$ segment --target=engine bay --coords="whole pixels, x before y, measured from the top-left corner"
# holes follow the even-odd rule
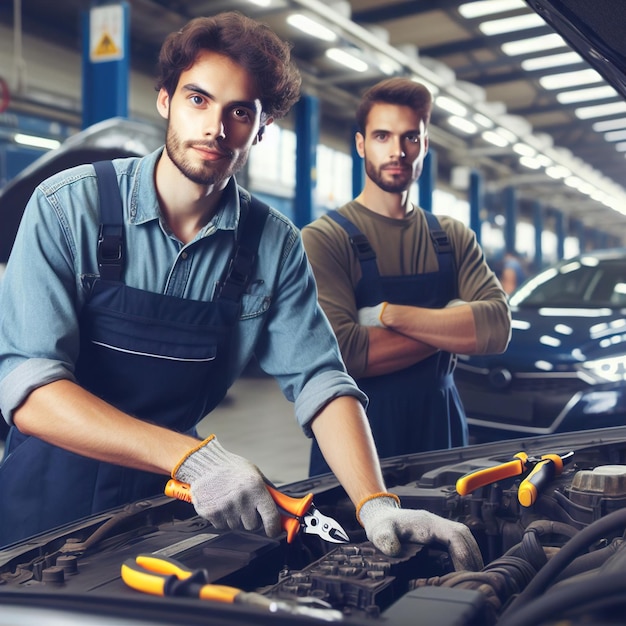
[[[370,543],[355,518],[353,506],[334,478],[328,475],[280,488],[293,496],[313,491],[316,507],[337,520],[349,534],[350,544],[336,545],[300,532],[292,543],[259,533],[217,530],[197,515],[190,504],[162,496],[98,515],[0,550],[0,603],[5,592],[110,599],[131,602],[140,594],[120,580],[120,565],[126,560],[145,553],[178,560],[190,569],[205,569],[209,582],[259,593],[274,601],[318,608],[315,617],[284,616],[288,623],[320,621],[319,609],[328,608],[326,621],[357,623],[504,626],[567,623],[622,623],[626,601],[626,552],[623,545],[626,526],[626,438],[610,435],[553,437],[499,445],[494,444],[404,457],[383,464],[387,487],[399,496],[405,508],[423,509],[468,525],[480,547],[485,567],[480,572],[454,571],[445,545],[406,544],[398,557],[386,557]],[[513,476],[484,485],[463,496],[455,488],[461,477],[510,461],[522,445],[534,454],[573,454],[560,473],[540,488],[536,501],[528,507],[520,503],[519,488],[523,475]],[[157,598],[186,608],[202,604],[206,616],[206,601],[187,598]],[[265,623],[262,615],[254,623]]]

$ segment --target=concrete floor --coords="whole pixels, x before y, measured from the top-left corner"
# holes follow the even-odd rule
[[[308,477],[310,441],[304,434],[295,419],[293,404],[286,400],[274,379],[260,374],[247,373],[232,386],[223,402],[197,426],[202,437],[215,433],[221,444],[229,451],[245,457],[257,465],[268,479],[278,485],[293,482]]]

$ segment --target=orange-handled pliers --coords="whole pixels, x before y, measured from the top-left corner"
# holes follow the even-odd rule
[[[316,534],[326,541],[333,543],[348,543],[350,539],[344,529],[336,520],[321,513],[313,503],[313,494],[310,493],[299,499],[288,496],[266,483],[266,488],[279,509],[281,520],[281,527],[287,534],[287,542],[291,543],[299,531],[310,534]],[[165,495],[188,502],[192,502],[189,484],[170,478],[165,488]]]

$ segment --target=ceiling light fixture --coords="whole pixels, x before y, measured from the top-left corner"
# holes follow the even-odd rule
[[[462,117],[452,115],[448,120],[448,123],[455,128],[467,134],[474,134],[478,131],[478,127],[472,122]]]
[[[546,22],[536,13],[530,13],[528,14],[488,21],[479,24],[479,30],[484,34],[488,36],[498,35],[522,30],[546,26]]]
[[[347,52],[339,48],[330,48],[325,51],[325,56],[333,61],[357,72],[365,72],[369,67],[366,62]]]
[[[612,131],[604,134],[604,139],[608,142],[613,142],[622,141],[626,140],[626,130],[615,130],[617,131]]]
[[[50,150],[58,148],[61,144],[61,142],[57,140],[20,133],[16,133],[13,137],[14,141],[19,144],[22,145]]]
[[[603,132],[625,128],[626,128],[626,118],[619,118],[621,119],[606,120],[595,122],[592,126],[593,130],[597,132]]]
[[[516,56],[567,46],[566,41],[559,35],[555,33],[552,34],[504,43],[501,48],[504,53],[509,56]]]
[[[560,67],[573,64],[582,63],[583,61],[582,57],[578,54],[574,52],[566,52],[568,53],[563,53],[526,59],[521,62],[521,67],[526,71],[535,71],[555,67]]]
[[[595,69],[586,69],[584,70],[547,75],[538,79],[543,88],[549,90],[560,89],[604,81],[602,77]]]
[[[546,169],[546,174],[554,179],[564,179],[572,175],[572,172],[567,168],[563,166],[559,165],[554,165]]]
[[[470,19],[503,12],[524,8],[528,8],[523,0],[479,0],[461,4],[458,8],[459,13],[466,19]]]
[[[575,115],[580,119],[588,119],[596,117],[606,117],[626,113],[626,102],[616,102],[607,104],[584,107],[575,109]]]
[[[467,115],[468,111],[466,107],[456,100],[449,97],[441,95],[435,99],[435,105],[448,112],[454,115],[460,116],[462,117]]]
[[[612,87],[608,85],[603,86],[572,91],[562,92],[556,95],[557,100],[562,104],[568,104],[587,101],[612,98],[619,96],[618,95],[617,91]]]
[[[495,132],[490,130],[485,130],[480,136],[487,142],[498,147],[505,147],[509,145],[509,142],[503,137],[499,134]]]
[[[288,16],[286,20],[288,24],[309,35],[324,41],[331,42],[336,41],[338,37],[337,34],[330,29],[316,21],[303,14],[295,13]]]
[[[518,142],[513,145],[513,151],[522,156],[533,157],[536,155],[536,150],[530,146],[524,143]]]

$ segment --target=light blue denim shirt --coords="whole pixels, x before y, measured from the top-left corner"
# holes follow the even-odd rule
[[[87,297],[82,278],[98,274],[96,252],[99,224],[96,179],[92,165],[82,165],[57,174],[40,184],[27,205],[0,289],[0,410],[10,424],[13,412],[36,387],[61,379],[73,379],[79,348],[78,317]],[[236,380],[254,353],[262,369],[276,378],[286,398],[295,403],[296,418],[308,436],[310,420],[330,399],[349,394],[366,403],[366,399],[346,371],[332,330],[318,303],[314,279],[297,229],[280,213],[272,209],[261,237],[256,271],[243,299],[240,319],[235,329],[230,362],[229,385]],[[126,217],[125,228],[126,262],[123,281],[131,287],[195,300],[210,301],[229,259],[240,214],[239,193],[247,194],[232,178],[224,192],[220,209],[193,241],[185,245],[172,234],[162,220],[154,183],[155,167],[163,148],[146,157],[114,160]]]

